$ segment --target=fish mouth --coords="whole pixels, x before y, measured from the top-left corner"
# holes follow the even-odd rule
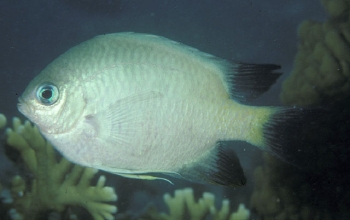
[[[24,100],[22,97],[19,97],[18,99],[17,108],[22,114],[26,116],[31,112],[32,112],[32,110],[29,106]]]

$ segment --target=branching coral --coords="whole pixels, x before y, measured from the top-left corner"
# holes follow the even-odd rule
[[[2,114],[0,112],[0,129],[4,127],[5,126],[7,121],[6,117]]]
[[[341,99],[350,92],[350,19],[349,15],[350,9],[350,0],[322,0],[323,4],[330,15],[330,19],[326,22],[322,23],[311,21],[305,21],[300,25],[298,34],[300,41],[297,54],[295,58],[293,71],[283,84],[283,90],[280,97],[284,104],[306,106],[315,105],[335,99]]]
[[[112,214],[117,211],[115,206],[105,203],[116,201],[117,197],[113,189],[109,187],[105,187],[105,179],[102,175],[97,182],[96,186],[90,186],[90,181],[95,174],[96,170],[75,165],[63,158],[57,163],[55,152],[53,148],[40,134],[37,128],[31,125],[29,120],[22,124],[18,118],[13,118],[12,128],[6,128],[7,144],[19,152],[24,163],[29,170],[33,175],[31,184],[28,184],[25,179],[18,175],[13,178],[11,184],[12,208],[11,215],[12,219],[42,219],[42,214],[51,211],[63,212],[69,206],[79,206],[84,208],[90,212],[94,219],[114,219]],[[242,203],[236,212],[230,212],[230,202],[223,199],[221,209],[218,210],[215,205],[215,197],[212,193],[205,192],[201,198],[197,201],[195,200],[192,189],[187,188],[182,190],[176,190],[173,197],[169,194],[164,194],[164,201],[167,205],[169,209],[169,213],[159,213],[154,209],[150,209],[138,219],[169,220],[177,220],[184,219],[199,220],[203,219],[224,220],[244,220],[249,219],[250,213]],[[136,218],[125,215],[117,215],[117,219],[134,219]]]
[[[28,186],[23,178],[19,176],[14,177],[12,181],[11,193],[13,198],[13,206],[19,215],[20,219],[37,219],[40,214],[45,211],[50,210],[61,212],[68,206],[80,206],[86,208],[95,220],[106,219],[113,219],[113,215],[117,210],[115,205],[105,203],[116,201],[117,197],[113,188],[105,186],[106,177],[102,176],[98,179],[96,186],[90,186],[90,182],[97,170],[82,167],[71,163],[64,158],[57,162],[55,152],[53,148],[41,135],[36,127],[31,125],[27,120],[23,125],[18,118],[13,118],[13,127],[6,130],[8,145],[19,151],[25,164],[34,176],[31,186]]]
[[[215,197],[212,193],[204,192],[202,197],[196,202],[191,188],[184,188],[186,189],[176,190],[173,198],[170,194],[165,194],[163,198],[169,209],[169,214],[163,213],[159,214],[156,210],[152,209],[149,210],[144,218],[148,219],[161,220],[203,220],[208,218],[215,220],[246,220],[250,218],[250,213],[242,203],[236,212],[230,212],[230,205],[229,200],[223,200],[221,209],[217,210],[215,206]]]

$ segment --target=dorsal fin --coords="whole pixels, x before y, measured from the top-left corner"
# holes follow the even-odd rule
[[[115,42],[115,39],[121,39],[124,41],[130,41],[140,43],[144,45],[148,45],[153,48],[162,48],[161,51],[168,53],[175,54],[182,57],[182,59],[193,59],[200,62],[204,66],[211,69],[220,70],[220,75],[226,83],[226,88],[231,98],[239,102],[249,102],[253,100],[269,89],[276,81],[281,74],[273,71],[282,68],[278,65],[270,64],[249,64],[245,63],[229,62],[223,59],[201,51],[197,49],[163,37],[154,35],[129,32],[122,33],[117,33],[99,36],[94,39],[102,39],[104,43],[109,38],[114,40],[110,42]]]
[[[281,66],[273,64],[254,64],[238,63],[234,63],[228,70],[226,73],[226,82],[228,82],[230,97],[236,101],[241,102],[248,102],[252,101],[270,88],[282,74],[281,73],[273,71],[281,68]]]

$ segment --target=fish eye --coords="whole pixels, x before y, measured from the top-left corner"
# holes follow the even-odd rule
[[[37,98],[42,104],[47,105],[51,105],[55,103],[58,100],[59,96],[59,92],[57,86],[51,83],[43,83],[37,90]]]

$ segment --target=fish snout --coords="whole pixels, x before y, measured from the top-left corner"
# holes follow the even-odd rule
[[[22,114],[26,116],[32,112],[32,110],[29,106],[24,100],[22,97],[19,97],[18,99],[17,108]]]

